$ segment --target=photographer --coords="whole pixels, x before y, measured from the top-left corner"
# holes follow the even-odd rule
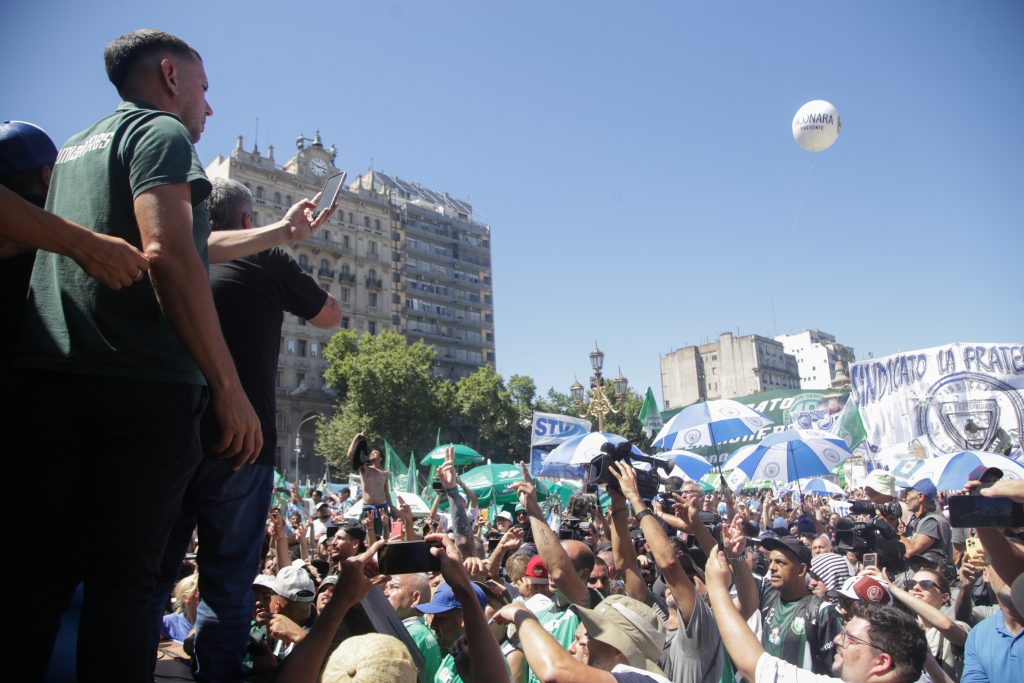
[[[716,681],[721,677],[723,666],[720,633],[708,607],[698,595],[694,584],[683,569],[669,540],[654,514],[640,497],[633,468],[628,463],[618,462],[613,465],[613,472],[624,495],[633,507],[636,517],[675,603],[680,627],[659,662],[668,677],[675,683],[698,683]],[[742,557],[744,540],[740,534],[738,541],[732,549],[735,557]],[[749,571],[741,560],[736,565],[740,571]]]
[[[951,526],[941,513],[936,510],[937,489],[931,479],[924,479],[914,484],[906,498],[907,504],[912,516],[908,522],[901,541],[905,548],[906,558],[920,558],[916,561],[911,561],[912,566],[919,565],[923,561],[935,566],[945,573],[949,572],[952,568]]]

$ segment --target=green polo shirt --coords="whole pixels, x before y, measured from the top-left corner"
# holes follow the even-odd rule
[[[39,250],[33,271],[18,358],[19,366],[63,372],[204,385],[205,379],[161,310],[148,278],[120,291],[109,290],[87,275],[71,258]],[[157,110],[143,101],[122,102],[115,112],[67,141],[57,156],[45,209],[98,232],[119,237],[141,249],[141,240],[132,202],[141,194],[160,185],[189,183],[193,208],[192,237],[203,264],[207,264],[208,212],[204,201],[211,189],[187,130],[176,115]]]
[[[413,616],[402,621],[405,626],[411,638],[424,657],[424,681],[430,682],[434,681],[441,659],[440,647],[433,631],[426,624],[423,617]]]

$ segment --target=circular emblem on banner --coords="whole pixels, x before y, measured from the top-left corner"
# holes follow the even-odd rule
[[[700,441],[701,435],[700,430],[696,429],[691,429],[684,434],[684,442],[689,445],[692,446]]]
[[[872,585],[867,588],[866,593],[867,601],[874,603],[883,603],[883,589],[876,585]]]
[[[949,375],[935,383],[928,391],[927,397],[918,407],[918,427],[931,443],[934,452],[953,452],[963,450],[1002,452],[1008,447],[1019,443],[1024,426],[1024,393],[1002,381],[979,373],[961,372]]]
[[[756,416],[754,417],[749,417],[744,420],[749,427],[753,428],[757,428],[761,426],[763,422],[761,418]]]
[[[827,461],[831,463],[837,463],[840,458],[840,454],[836,449],[832,448],[827,448],[822,451],[822,457]]]
[[[765,466],[763,471],[765,476],[768,478],[773,478],[779,474],[781,468],[778,463],[770,462]]]
[[[719,411],[721,415],[728,417],[733,417],[739,414],[738,413],[737,409],[731,406],[725,406],[721,407]]]

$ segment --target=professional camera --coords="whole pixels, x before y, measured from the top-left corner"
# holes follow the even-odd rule
[[[850,509],[851,514],[875,515],[879,511],[882,516],[888,519],[899,519],[902,515],[902,508],[898,502],[892,502],[881,504],[875,504],[868,501],[859,500],[851,502]]]
[[[667,473],[671,472],[672,464],[664,460],[632,453],[632,441],[625,441],[616,445],[607,442],[601,446],[601,453],[590,462],[585,472],[583,490],[589,493],[595,493],[599,485],[605,485],[608,489],[622,493],[618,482],[610,468],[613,463],[635,461],[646,462],[653,466],[651,471],[636,470],[637,487],[641,498],[648,500],[656,496],[662,480],[655,469],[661,468]]]
[[[564,519],[559,529],[559,540],[582,540],[590,535],[591,526],[591,522],[578,517],[570,516]]]
[[[905,550],[895,529],[883,519],[876,518],[870,521],[855,521],[848,517],[843,517],[836,521],[835,529],[836,537],[836,551],[842,554],[853,552],[859,560],[867,553],[878,553],[878,566],[894,571],[902,571],[906,570]]]

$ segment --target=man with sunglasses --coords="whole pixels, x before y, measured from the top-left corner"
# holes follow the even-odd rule
[[[853,618],[834,639],[836,650],[832,673],[847,683],[911,683],[920,677],[927,655],[927,645],[923,633],[911,617],[898,609],[862,602],[853,602]],[[767,653],[736,608],[729,594],[733,574],[724,555],[716,548],[709,558],[705,571],[709,598],[725,646],[738,672],[752,683],[832,683],[835,678],[805,670]]]

